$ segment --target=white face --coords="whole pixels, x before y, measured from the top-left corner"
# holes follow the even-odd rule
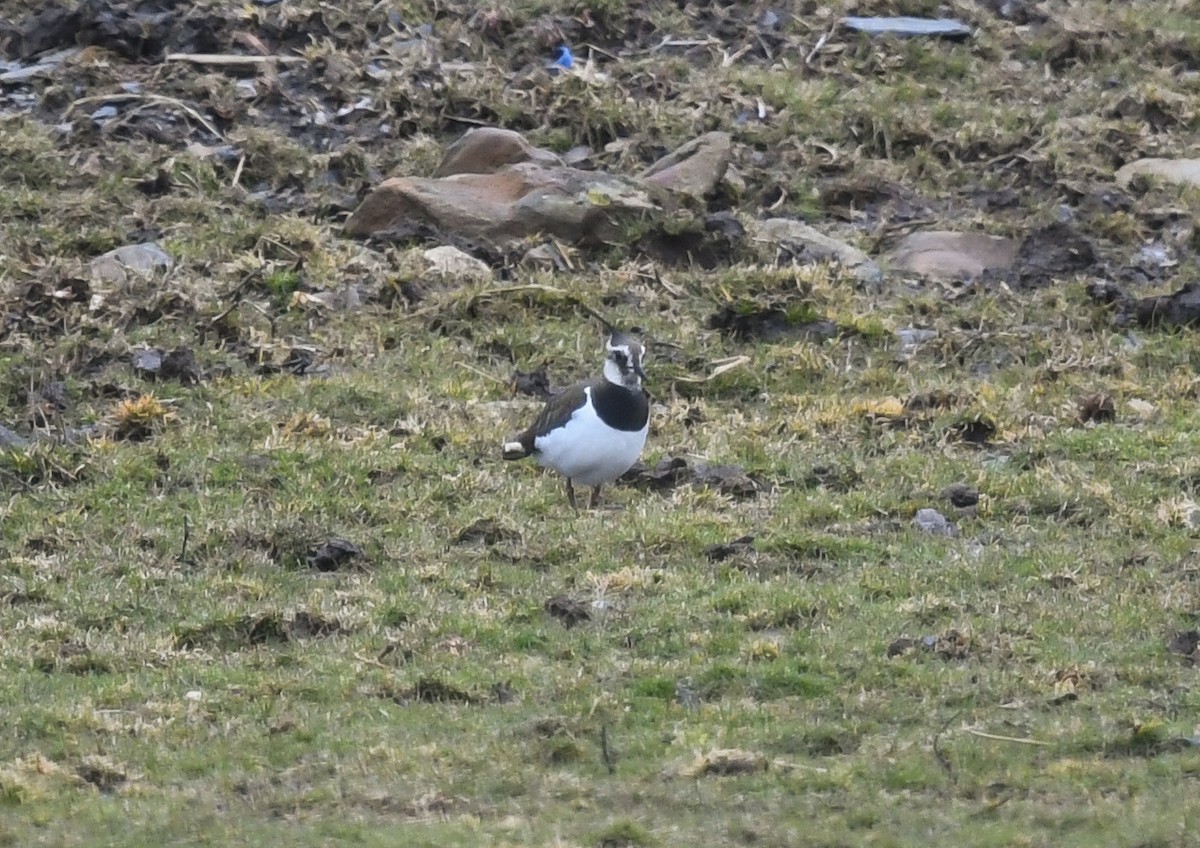
[[[610,382],[630,388],[637,388],[641,386],[643,347],[637,342],[615,334],[607,342],[607,354],[604,366],[604,377]]]

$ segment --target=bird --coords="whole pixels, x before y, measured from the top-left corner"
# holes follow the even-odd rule
[[[633,466],[643,450],[649,430],[649,398],[642,385],[645,375],[642,366],[644,350],[640,342],[619,331],[612,331],[606,339],[606,355],[601,376],[574,384],[551,397],[531,426],[502,445],[502,458],[513,461],[534,455],[540,465],[554,470],[564,476],[569,504],[578,513],[574,484],[592,487],[590,509],[599,507],[602,486],[615,480]]]

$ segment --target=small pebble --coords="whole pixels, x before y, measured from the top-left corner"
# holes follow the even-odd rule
[[[932,508],[923,508],[917,511],[914,522],[921,531],[930,534],[951,537],[957,534],[957,528],[951,523],[938,511]]]

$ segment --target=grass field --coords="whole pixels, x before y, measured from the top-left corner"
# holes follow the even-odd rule
[[[388,9],[354,1],[335,9],[306,1],[262,9],[201,2],[193,9],[282,45],[306,43],[310,64],[261,102],[238,99],[234,75],[92,48],[32,87],[38,104],[0,112],[0,421],[32,442],[0,452],[0,845],[823,846],[1189,846],[1199,842],[1200,453],[1198,351],[1192,331],[1126,327],[1085,292],[1090,281],[1113,278],[1139,295],[1168,292],[1195,278],[1197,191],[1156,183],[1117,189],[1111,175],[1126,160],[1195,152],[1200,26],[1181,1],[1044,3],[1049,19],[1018,25],[969,2],[949,4],[980,29],[965,43],[830,38],[809,64],[804,59],[841,13],[936,13],[937,3],[779,3],[776,35],[753,37],[763,6],[590,4],[586,40],[625,58],[605,64],[612,85],[509,86],[553,13],[580,20],[585,4],[521,3],[492,23],[443,4],[398,4],[400,24],[433,23],[441,61],[476,61],[485,71],[437,77],[435,59],[417,57],[386,81],[357,72],[379,55]],[[572,255],[577,272],[536,271],[509,250],[491,283],[429,277],[415,248],[345,239],[338,218],[379,174],[427,172],[468,119],[514,127],[552,149],[632,138],[600,163],[629,173],[709,128],[734,133],[741,188],[722,188],[722,202],[743,218],[800,217],[877,254],[910,229],[951,228],[1017,236],[1064,216],[1098,248],[1095,268],[1037,289],[933,284],[890,274],[875,288],[826,263],[793,262],[756,243],[712,269],[646,256],[636,243]],[[499,458],[500,443],[537,412],[539,400],[513,394],[512,376],[545,365],[556,387],[599,369],[602,333],[595,311],[643,336],[654,403],[646,464],[674,457],[732,469],[711,485],[613,486],[605,508],[573,515],[558,478]],[[155,133],[132,118],[107,131],[89,123],[90,101],[132,80],[221,120],[219,141],[168,104]],[[148,236],[177,261],[153,281],[99,282],[86,272],[95,255]],[[380,99],[394,135],[297,124],[306,102],[336,108],[367,91]],[[782,309],[791,327],[767,341],[711,330],[714,313]],[[1167,243],[1179,261],[1151,280],[1131,284],[1123,272],[1145,242]],[[168,380],[137,366],[139,351],[184,348],[195,357]],[[923,531],[914,518],[931,507],[955,526],[947,535]],[[362,296],[351,310],[314,299],[350,285]],[[192,136],[235,149],[228,159],[187,148]],[[646,53],[666,36],[713,44]],[[761,98],[771,120],[737,120]],[[812,319],[834,321],[836,333],[805,335]],[[916,345],[897,335],[908,327],[933,331]],[[19,21],[25,4],[0,2]]]

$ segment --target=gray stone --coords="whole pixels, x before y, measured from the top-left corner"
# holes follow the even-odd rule
[[[972,33],[972,28],[963,22],[953,19],[935,19],[906,16],[884,17],[859,17],[851,16],[843,19],[843,24],[849,29],[871,35],[890,35],[902,37],[912,37],[917,36],[959,39],[969,37]]]
[[[670,191],[702,198],[713,191],[725,174],[732,155],[732,138],[728,133],[713,131],[691,141],[654,163],[641,174],[640,178]]]
[[[915,525],[924,533],[948,537],[954,537],[957,533],[957,528],[942,515],[938,510],[931,508],[922,508],[917,511],[914,521]]]
[[[0,424],[0,449],[9,450],[18,450],[27,447],[30,443],[29,439],[23,437],[14,431]]]
[[[757,240],[773,243],[801,246],[817,259],[833,259],[845,267],[859,280],[865,283],[876,284],[882,281],[882,270],[864,251],[829,236],[800,221],[782,218],[773,218],[758,222],[755,234]]]
[[[155,242],[145,242],[140,244],[121,246],[94,259],[91,264],[91,272],[97,277],[112,282],[123,283],[127,281],[130,273],[147,278],[158,272],[169,269],[173,264],[173,258]]]
[[[1200,159],[1145,158],[1125,165],[1116,172],[1115,179],[1119,186],[1127,187],[1134,177],[1141,175],[1159,177],[1169,182],[1190,185],[1200,185]]]
[[[440,246],[423,251],[423,255],[429,266],[431,272],[457,277],[463,277],[473,279],[491,279],[493,275],[492,270],[486,263],[453,246]]]
[[[1012,267],[1017,258],[1019,245],[1015,240],[982,234],[941,231],[915,232],[905,237],[887,257],[893,268],[936,279],[973,279],[988,270],[1005,270]]]

